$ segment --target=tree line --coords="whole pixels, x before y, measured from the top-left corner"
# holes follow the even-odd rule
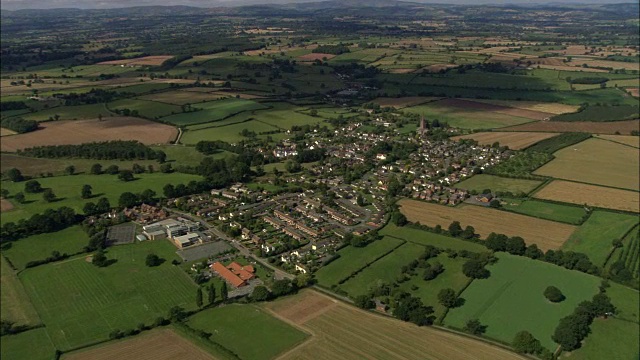
[[[98,142],[76,145],[58,145],[31,147],[17,152],[22,155],[43,158],[65,158],[69,157],[93,159],[108,160],[116,159],[121,160],[132,160],[136,159],[143,160],[156,160],[161,163],[166,160],[166,154],[160,150],[154,150],[147,146],[137,141],[126,141],[117,140],[113,141]]]
[[[20,134],[34,131],[38,129],[38,122],[34,120],[26,120],[20,117],[9,118],[3,119],[0,123],[2,127],[13,131]]]
[[[35,214],[27,219],[22,219],[16,223],[12,222],[5,223],[0,229],[0,235],[2,242],[11,241],[37,234],[48,233],[61,230],[78,223],[82,220],[82,217],[76,214],[74,210],[68,207],[63,207],[56,209],[47,209],[41,214]]]

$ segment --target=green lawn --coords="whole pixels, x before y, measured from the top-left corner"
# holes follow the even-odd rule
[[[54,359],[56,349],[49,338],[45,328],[40,328],[32,330],[15,335],[5,336],[0,337],[0,358],[11,360],[50,360]]]
[[[585,340],[581,348],[572,352],[566,359],[571,360],[612,359],[626,359],[631,360],[640,358],[640,349],[638,339],[640,336],[640,326],[636,323],[628,322],[612,318],[606,319],[597,318],[590,327],[591,332]]]
[[[606,211],[596,210],[591,215],[588,220],[575,231],[563,246],[563,250],[568,250],[585,253],[596,266],[603,266],[606,258],[612,249],[612,240],[616,239],[620,239],[634,226],[640,221],[636,215],[620,214]]]
[[[581,301],[589,300],[598,292],[599,278],[575,271],[569,270],[544,262],[498,252],[499,262],[489,267],[492,276],[484,280],[475,280],[460,296],[466,300],[462,307],[451,310],[445,319],[445,325],[461,328],[471,319],[479,319],[482,324],[487,325],[486,335],[491,338],[510,343],[517,332],[527,330],[539,340],[543,346],[554,351],[557,345],[551,340],[551,336],[561,318],[570,314]],[[563,302],[555,304],[548,301],[543,295],[545,288],[551,285],[558,287],[567,298]]]
[[[488,251],[482,244],[478,244],[422,230],[408,227],[398,227],[390,223],[380,231],[380,234],[402,239],[414,243],[422,245],[430,245],[442,249],[465,250],[479,253]]]
[[[232,98],[219,100],[202,103],[194,104],[194,108],[203,109],[198,111],[183,113],[173,115],[162,118],[163,121],[179,126],[192,125],[216,121],[241,112],[261,109],[265,109],[266,106],[251,100]]]
[[[19,325],[35,325],[41,323],[40,319],[23,286],[16,275],[15,271],[11,268],[8,262],[4,257],[0,256],[0,319],[7,320]]]
[[[211,339],[234,352],[243,360],[252,360],[271,359],[306,339],[308,335],[279,320],[253,305],[240,305],[235,304],[227,306],[210,309],[200,312],[189,318],[187,325],[195,329],[199,329],[212,334]]]
[[[561,222],[577,225],[581,224],[582,220],[586,213],[582,207],[576,206],[552,203],[530,199],[525,200],[519,199],[503,198],[502,200],[507,204],[503,204],[504,209],[525,215]]]
[[[15,222],[20,219],[29,217],[36,213],[40,213],[49,208],[58,208],[64,206],[68,206],[81,213],[85,203],[90,201],[96,202],[99,197],[106,196],[109,200],[112,206],[117,206],[119,197],[124,192],[130,192],[139,193],[146,189],[153,189],[158,195],[162,195],[162,188],[167,184],[185,184],[192,180],[200,180],[201,176],[179,173],[172,173],[168,174],[157,172],[153,173],[136,174],[136,180],[126,183],[119,180],[116,175],[83,175],[63,176],[37,179],[44,188],[51,188],[59,200],[49,203],[43,201],[41,193],[31,194],[25,193],[27,203],[18,205],[14,202],[15,209],[2,214],[2,223]],[[24,191],[24,182],[15,183],[3,180],[1,187],[8,190],[12,194]],[[82,199],[80,195],[81,189],[84,184],[92,185],[95,197],[91,199]]]
[[[521,193],[527,194],[539,186],[543,181],[508,178],[485,174],[478,174],[455,185],[455,187],[468,190],[475,190],[479,192],[489,189],[493,192],[510,192],[514,194]]]
[[[326,287],[339,284],[337,283],[351,274],[361,269],[369,263],[402,244],[402,240],[386,237],[381,239],[369,244],[363,248],[359,248],[348,246],[338,251],[340,257],[316,272],[315,276],[319,284]]]
[[[140,323],[150,324],[159,316],[167,316],[168,309],[174,306],[181,306],[187,309],[193,309],[195,305],[196,284],[178,267],[171,264],[172,260],[178,258],[175,252],[175,248],[167,239],[114,247],[107,250],[107,258],[117,261],[106,268],[99,268],[85,261],[85,255],[68,260],[24,270],[19,277],[46,327],[48,334],[58,349],[65,350],[108,338],[109,333],[115,329],[124,330],[134,328]],[[148,253],[154,253],[167,261],[157,267],[149,268],[144,263]]]
[[[19,270],[24,269],[26,264],[30,261],[38,260],[42,260],[50,256],[53,251],[57,251],[61,253],[73,254],[82,251],[83,247],[87,245],[89,238],[79,224],[57,232],[35,235],[9,243],[9,248],[2,251],[2,254],[9,259],[14,266]]]

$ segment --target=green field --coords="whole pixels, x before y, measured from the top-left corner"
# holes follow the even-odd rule
[[[271,109],[257,112],[254,116],[256,120],[273,126],[278,128],[287,130],[296,125],[300,126],[307,125],[312,125],[317,123],[321,123],[323,119],[319,117],[314,117],[298,112],[303,108],[299,108],[286,103],[265,103],[265,105],[273,106]]]
[[[0,319],[10,321],[18,325],[35,325],[40,323],[39,316],[26,293],[25,289],[6,259],[0,255]]]
[[[152,119],[158,119],[158,118],[174,114],[178,114],[182,112],[182,110],[180,106],[164,103],[152,101],[136,99],[122,99],[109,103],[107,107],[111,110],[122,109],[137,110],[140,116]]]
[[[363,248],[359,248],[348,246],[338,251],[340,257],[316,272],[315,276],[319,284],[326,287],[330,287],[337,284],[344,279],[356,271],[360,270],[369,263],[372,262],[386,253],[401,245],[404,241],[388,237],[385,237],[380,240],[375,241]]]
[[[119,197],[122,193],[127,191],[135,193],[139,193],[146,189],[153,189],[158,195],[162,196],[162,188],[167,184],[185,184],[192,180],[201,180],[200,176],[174,172],[168,174],[157,172],[153,173],[135,174],[136,180],[126,183],[119,180],[116,175],[79,175],[54,177],[37,179],[44,188],[51,188],[59,200],[49,203],[45,202],[40,193],[32,194],[25,193],[27,204],[14,204],[15,209],[2,214],[2,223],[15,222],[20,219],[25,218],[37,213],[41,213],[48,208],[56,208],[64,206],[68,206],[81,213],[85,203],[91,201],[95,203],[99,197],[104,196],[108,198],[112,206],[117,206]],[[24,182],[15,183],[7,181],[3,181],[0,186],[13,194],[24,191]],[[94,199],[82,199],[80,195],[81,189],[84,184],[90,184],[93,188]]]
[[[189,318],[187,325],[192,328],[205,331],[212,334],[211,339],[234,352],[243,360],[252,360],[271,359],[306,339],[308,335],[281,321],[252,305],[242,305],[232,304],[232,305],[205,310]]]
[[[517,332],[526,330],[533,334],[546,349],[555,350],[556,346],[551,337],[560,319],[572,313],[578,303],[589,299],[598,292],[599,278],[575,271],[565,269],[552,264],[498,252],[499,261],[488,268],[492,275],[487,279],[474,281],[460,296],[466,300],[462,307],[451,310],[445,319],[445,325],[461,328],[471,319],[479,319],[481,323],[487,326],[486,335],[491,338],[510,343]],[[551,285],[558,287],[567,298],[563,302],[554,304],[548,301],[543,295],[545,288]]]
[[[168,145],[166,146],[157,146],[151,147],[155,150],[162,150],[167,156],[167,162],[171,162],[173,167],[175,168],[179,166],[197,166],[207,156],[197,151],[194,146]],[[221,152],[210,156],[217,158],[221,158],[232,154],[223,150]]]
[[[73,254],[83,250],[83,247],[87,245],[89,238],[79,224],[57,232],[35,235],[16,241],[8,243],[9,248],[2,251],[3,255],[8,258],[16,269],[22,270],[29,261],[42,260],[50,256],[53,251],[57,251],[61,253]]]
[[[524,200],[520,199],[502,198],[505,203],[502,205],[505,210],[511,211],[525,215],[561,222],[577,225],[581,224],[586,213],[582,207],[576,206],[553,203],[529,199]]]
[[[56,107],[22,115],[22,118],[29,120],[44,121],[54,117],[55,120],[55,115],[59,115],[59,120],[69,120],[90,119],[97,118],[100,114],[105,117],[110,116],[116,116],[107,110],[104,104],[92,104],[90,105],[64,106]]]
[[[222,126],[195,130],[193,131],[188,128],[181,138],[181,143],[190,145],[194,145],[201,141],[210,140],[208,141],[219,140],[233,143],[249,139],[239,134],[245,129],[258,133],[278,131],[278,128],[268,124],[254,120],[249,121]],[[273,134],[268,136],[274,137],[279,134]],[[262,138],[267,136],[258,136]]]
[[[421,245],[429,245],[440,248],[440,249],[465,250],[478,253],[488,251],[482,244],[478,244],[422,230],[408,227],[398,227],[390,223],[381,230],[380,229],[380,234],[385,235]]]
[[[638,278],[640,275],[640,228],[636,227],[635,229],[631,230],[627,236],[623,240],[623,247],[618,248],[614,251],[607,264],[607,268],[617,261],[623,261],[627,269],[631,272],[633,277]]]
[[[170,123],[179,126],[183,126],[199,124],[221,120],[232,115],[242,112],[263,109],[267,107],[252,100],[229,98],[226,99],[200,103],[193,105],[194,108],[203,109],[198,111],[176,114],[162,118],[162,121]]]
[[[611,121],[633,119],[637,118],[640,110],[640,107],[631,105],[611,106],[598,106],[594,105],[587,107],[583,110],[579,112],[559,115],[553,117],[552,121],[563,121],[567,122],[576,121]]]
[[[591,214],[587,221],[576,230],[563,246],[563,250],[569,250],[584,253],[588,256],[595,265],[602,267],[607,257],[612,249],[612,240],[617,239],[622,239],[625,234],[634,226],[639,222],[638,216],[634,215],[621,214],[597,210]]]
[[[54,360],[55,348],[47,334],[46,328],[39,328],[15,335],[5,336],[0,337],[0,358],[12,360],[26,359],[31,360]]]
[[[180,268],[171,264],[171,260],[179,258],[175,254],[175,248],[169,241],[162,240],[109,248],[106,257],[117,261],[105,268],[99,268],[85,261],[85,255],[68,260],[25,270],[20,275],[20,279],[46,327],[48,335],[57,348],[65,350],[108,338],[109,333],[115,329],[125,330],[134,328],[140,323],[150,324],[159,316],[167,316],[168,309],[174,306],[181,306],[188,309],[194,309],[196,286]],[[161,266],[150,268],[144,265],[146,254],[154,253],[166,260]]]
[[[403,111],[416,114],[423,115],[430,120],[437,119],[441,122],[445,122],[454,127],[469,129],[485,129],[498,128],[522,124],[533,121],[531,119],[502,114],[483,110],[466,109],[462,107],[458,107],[443,105],[436,101],[426,104],[404,108]]]
[[[640,322],[640,295],[639,291],[613,282],[609,282],[610,287],[606,289],[606,293],[611,299],[612,304],[616,307],[616,311],[615,318],[638,323]]]
[[[571,360],[612,359],[638,359],[640,355],[640,347],[638,341],[640,334],[640,327],[637,323],[627,322],[613,318],[605,319],[598,318],[594,320],[590,327],[591,332],[585,340],[582,347],[572,352],[566,359]]]
[[[484,191],[485,189],[489,189],[493,192],[510,192],[514,194],[523,193],[527,194],[539,186],[543,181],[521,179],[507,178],[485,174],[478,174],[455,185],[455,187],[468,190],[474,190],[480,192]]]

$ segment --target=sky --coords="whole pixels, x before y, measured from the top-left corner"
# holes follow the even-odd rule
[[[35,9],[68,8],[97,9],[137,6],[166,5],[183,5],[203,7],[232,6],[254,4],[304,2],[319,1],[317,0],[133,0],[26,0],[1,0],[0,2],[2,9],[12,10],[21,9]],[[616,3],[629,2],[634,0],[413,0],[414,2],[431,3],[474,4],[516,4],[571,3]]]

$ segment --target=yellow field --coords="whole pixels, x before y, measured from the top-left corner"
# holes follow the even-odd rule
[[[640,137],[638,136],[624,135],[596,135],[597,138],[599,138],[619,143],[631,146],[638,148],[640,148]]]
[[[413,324],[374,314],[345,304],[312,290],[306,290],[297,295],[281,299],[264,305],[266,309],[279,318],[303,329],[312,334],[310,339],[277,358],[281,360],[334,360],[387,359],[472,360],[499,360],[516,359],[520,360],[525,358],[508,350],[455,334],[429,327],[418,327]]]
[[[452,140],[467,139],[472,139],[483,145],[491,145],[497,141],[502,146],[506,146],[513,150],[519,150],[530,146],[542,140],[550,138],[559,135],[554,133],[526,132],[481,132],[472,134],[453,137]]]
[[[578,111],[579,107],[578,106],[562,104],[558,103],[553,103],[530,101],[495,100],[483,99],[477,99],[473,101],[486,103],[496,105],[516,108],[520,109],[536,111],[557,114],[572,113]]]
[[[560,150],[554,153],[555,159],[536,170],[534,174],[587,183],[636,190],[640,190],[640,176],[638,172],[640,165],[640,155],[638,151],[628,146],[600,139],[590,139]]]
[[[3,136],[15,135],[17,133],[9,129],[4,128],[0,128],[0,137]]]
[[[640,212],[640,194],[636,192],[578,183],[559,180],[555,180],[534,194],[535,198],[578,204],[586,204],[589,206],[636,212]]]
[[[485,238],[492,232],[509,236],[521,236],[527,244],[536,244],[541,250],[556,249],[560,248],[575,230],[575,226],[503,211],[478,206],[468,205],[457,207],[451,207],[414,200],[402,199],[399,203],[401,212],[412,222],[418,222],[424,225],[432,226],[440,225],[445,229],[454,221],[459,221],[463,228],[469,225],[474,227],[476,233]]]

